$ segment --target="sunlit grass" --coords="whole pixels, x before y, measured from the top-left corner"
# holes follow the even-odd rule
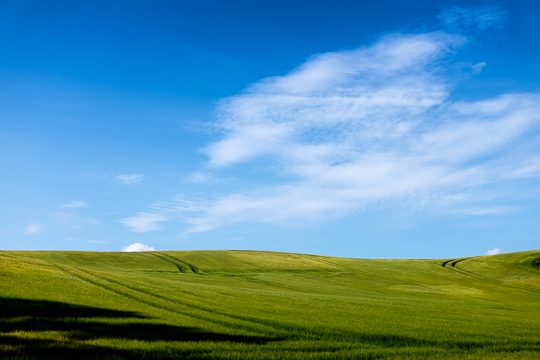
[[[537,359],[540,355],[540,270],[534,264],[540,257],[540,251],[535,251],[451,261],[442,266],[444,260],[361,260],[265,252],[223,251],[188,251],[156,253],[24,252],[0,252],[0,358],[86,358],[91,359],[114,358],[227,358],[231,359],[262,358],[268,359],[392,358]]]

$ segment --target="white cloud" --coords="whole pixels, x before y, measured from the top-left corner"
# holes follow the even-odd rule
[[[454,6],[446,10],[439,15],[439,20],[451,29],[460,31],[476,29],[481,30],[485,30],[491,27],[501,27],[503,24],[507,15],[505,11],[499,7],[491,5],[482,5],[484,6],[466,7]]]
[[[273,179],[258,187],[261,177],[255,178],[254,186],[203,199],[174,201],[153,211],[154,216],[183,216],[191,232],[201,232],[239,222],[279,223],[304,221],[339,216],[380,203],[401,201],[426,203],[464,192],[476,192],[492,184],[539,175],[536,162],[529,159],[539,151],[540,109],[540,93],[511,93],[473,101],[453,101],[454,82],[457,67],[471,75],[481,70],[485,63],[465,68],[452,63],[451,55],[468,40],[462,36],[439,32],[418,34],[397,34],[384,37],[373,44],[356,50],[325,53],[313,57],[286,75],[263,79],[236,96],[223,99],[217,107],[220,138],[203,149],[209,160],[202,171],[207,176],[219,176],[224,172],[242,164],[243,187],[249,177],[246,167],[268,170]],[[500,213],[508,209],[501,204],[465,204],[459,206],[469,209],[462,214],[479,216]]]
[[[211,183],[216,181],[216,180],[213,176],[206,172],[198,171],[196,171],[192,173],[187,177],[187,181],[194,183],[201,183],[199,184],[206,183]]]
[[[28,235],[34,235],[39,233],[42,231],[42,227],[40,224],[36,223],[30,223],[32,224],[28,224],[25,229],[25,233]]]
[[[114,177],[114,181],[126,185],[131,185],[137,183],[138,183],[144,180],[144,175],[138,174],[121,174]]]
[[[93,226],[101,224],[101,221],[97,219],[91,218],[84,218],[82,222],[87,225],[89,225]]]
[[[456,191],[501,180],[508,169],[507,157],[517,157],[510,146],[519,142],[533,144],[534,138],[524,136],[540,125],[540,95],[534,93],[508,94],[486,100],[451,102],[451,77],[445,73],[446,56],[464,41],[462,37],[441,33],[429,33],[415,35],[396,35],[383,38],[372,46],[353,51],[328,53],[316,56],[288,75],[265,79],[253,85],[240,95],[223,100],[218,109],[223,138],[206,148],[209,168],[215,171],[254,160],[274,168],[278,175],[283,175],[283,183],[246,192],[233,193],[185,207],[191,231],[198,232],[241,221],[280,222],[336,216],[382,201],[421,196],[439,191]],[[469,215],[485,215],[499,213],[506,209],[500,207],[470,208]],[[511,165],[528,174],[536,168],[517,161]]]
[[[457,212],[464,215],[473,216],[484,216],[499,215],[507,213],[512,211],[514,209],[507,207],[498,206],[495,206],[491,207],[479,207],[464,209],[463,209]]]
[[[408,36],[390,36],[369,47],[353,51],[322,54],[313,58],[286,76],[265,79],[250,87],[245,93],[222,101],[219,107],[220,127],[225,135],[223,139],[209,146],[206,150],[212,166],[221,167],[249,160],[257,156],[266,155],[285,157],[292,154],[332,157],[341,157],[348,150],[352,150],[363,142],[382,139],[393,139],[411,130],[417,123],[416,117],[423,112],[442,103],[447,96],[447,83],[431,67],[434,60],[441,57],[464,40],[460,37],[441,33],[430,33]],[[319,141],[302,142],[305,137],[320,137]],[[336,143],[344,143],[343,148],[336,148]]]
[[[512,173],[508,176],[520,178],[525,177],[534,177],[540,175],[540,156],[532,157],[524,162],[518,167],[514,169]]]
[[[493,248],[489,250],[488,250],[486,254],[489,255],[495,255],[500,254],[503,252],[498,248]]]
[[[121,220],[120,222],[125,225],[133,231],[139,233],[143,233],[155,231],[161,229],[160,223],[168,220],[168,217],[162,214],[149,212],[140,212],[134,216]]]
[[[140,252],[151,251],[155,251],[155,248],[151,246],[149,246],[139,242],[128,245],[120,250],[123,252]]]
[[[87,207],[88,205],[87,203],[83,201],[82,201],[77,200],[73,201],[66,203],[60,205],[60,208],[68,209],[73,208],[80,208]]]

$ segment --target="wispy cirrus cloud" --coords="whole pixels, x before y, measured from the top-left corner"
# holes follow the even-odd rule
[[[151,212],[140,212],[133,216],[120,220],[120,222],[128,227],[132,231],[139,233],[145,233],[160,230],[161,228],[161,223],[168,220],[167,216],[161,213]]]
[[[140,174],[120,174],[118,175],[117,175],[113,178],[115,182],[126,185],[130,185],[138,183],[143,181],[144,179],[144,175]]]
[[[500,27],[504,24],[507,14],[502,8],[494,5],[480,5],[482,6],[470,7],[454,6],[447,9],[439,15],[439,19],[443,24],[451,29],[461,31],[474,29],[481,30],[485,30],[491,27]]]
[[[220,167],[236,164],[263,155],[277,156],[283,150],[298,157],[341,157],[350,147],[352,141],[359,145],[358,140],[376,140],[398,137],[417,123],[416,115],[439,104],[447,97],[448,85],[437,69],[429,69],[434,60],[440,58],[464,41],[463,37],[440,33],[429,33],[409,36],[398,35],[388,36],[371,46],[352,51],[337,52],[318,55],[287,75],[265,79],[251,86],[242,94],[223,100],[218,108],[219,120],[218,127],[223,131],[224,138],[205,149],[211,166]],[[336,142],[346,141],[344,148],[336,148]],[[308,141],[299,142],[299,137],[309,137]],[[312,140],[319,136],[323,136],[317,141]]]
[[[460,214],[471,216],[487,216],[505,214],[513,211],[513,209],[509,207],[503,206],[493,206],[489,207],[477,207],[462,209],[457,212]]]
[[[353,51],[329,53],[316,56],[288,75],[262,80],[239,95],[222,101],[218,110],[223,138],[206,148],[209,169],[216,171],[257,160],[273,167],[285,179],[282,183],[245,192],[232,193],[204,203],[188,216],[191,231],[205,231],[239,221],[277,222],[335,216],[350,212],[377,202],[484,185],[501,179],[503,168],[508,169],[508,159],[517,155],[511,146],[517,142],[534,142],[526,134],[539,127],[540,96],[534,93],[506,94],[494,98],[477,101],[452,101],[452,79],[445,71],[450,54],[465,41],[462,37],[443,33],[389,36],[368,47]],[[518,161],[510,166],[517,172],[528,163]]]
[[[470,101],[453,99],[455,71],[458,67],[472,75],[482,69],[485,63],[472,65],[466,70],[452,62],[453,54],[469,40],[465,36],[441,32],[387,35],[374,43],[355,50],[333,52],[316,55],[286,75],[262,79],[239,94],[222,100],[217,107],[217,128],[222,136],[203,150],[209,159],[199,174],[207,173],[214,177],[227,171],[234,173],[237,166],[268,169],[275,181],[260,186],[255,178],[249,190],[230,191],[212,198],[173,201],[168,206],[152,210],[153,216],[182,217],[191,232],[201,232],[240,222],[280,223],[300,220],[304,221],[340,216],[383,202],[444,198],[440,194],[451,194],[473,189],[480,190],[494,183],[536,176],[536,163],[530,160],[539,152],[538,131],[540,127],[540,93],[506,93],[492,98]],[[476,216],[500,214],[505,207],[499,204],[467,204],[468,214]]]
[[[61,204],[59,207],[65,209],[84,208],[90,206],[84,201],[76,200]]]

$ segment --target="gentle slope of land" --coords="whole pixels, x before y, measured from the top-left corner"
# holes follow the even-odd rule
[[[320,359],[333,358],[452,358],[535,359],[540,357],[540,251],[535,251],[460,259],[434,260],[363,260],[280,253],[243,251],[189,251],[133,253],[53,252],[0,252],[0,359],[35,358],[137,358],[160,359],[187,358],[300,358]]]

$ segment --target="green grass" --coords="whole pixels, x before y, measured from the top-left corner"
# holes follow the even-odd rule
[[[190,358],[199,359],[225,358],[304,359],[351,358],[360,359],[413,358],[438,359],[540,359],[540,251],[533,251],[463,259],[429,260],[363,260],[280,253],[244,251],[187,251],[148,253],[15,252],[0,252],[0,359],[124,359],[129,358],[162,359]]]

